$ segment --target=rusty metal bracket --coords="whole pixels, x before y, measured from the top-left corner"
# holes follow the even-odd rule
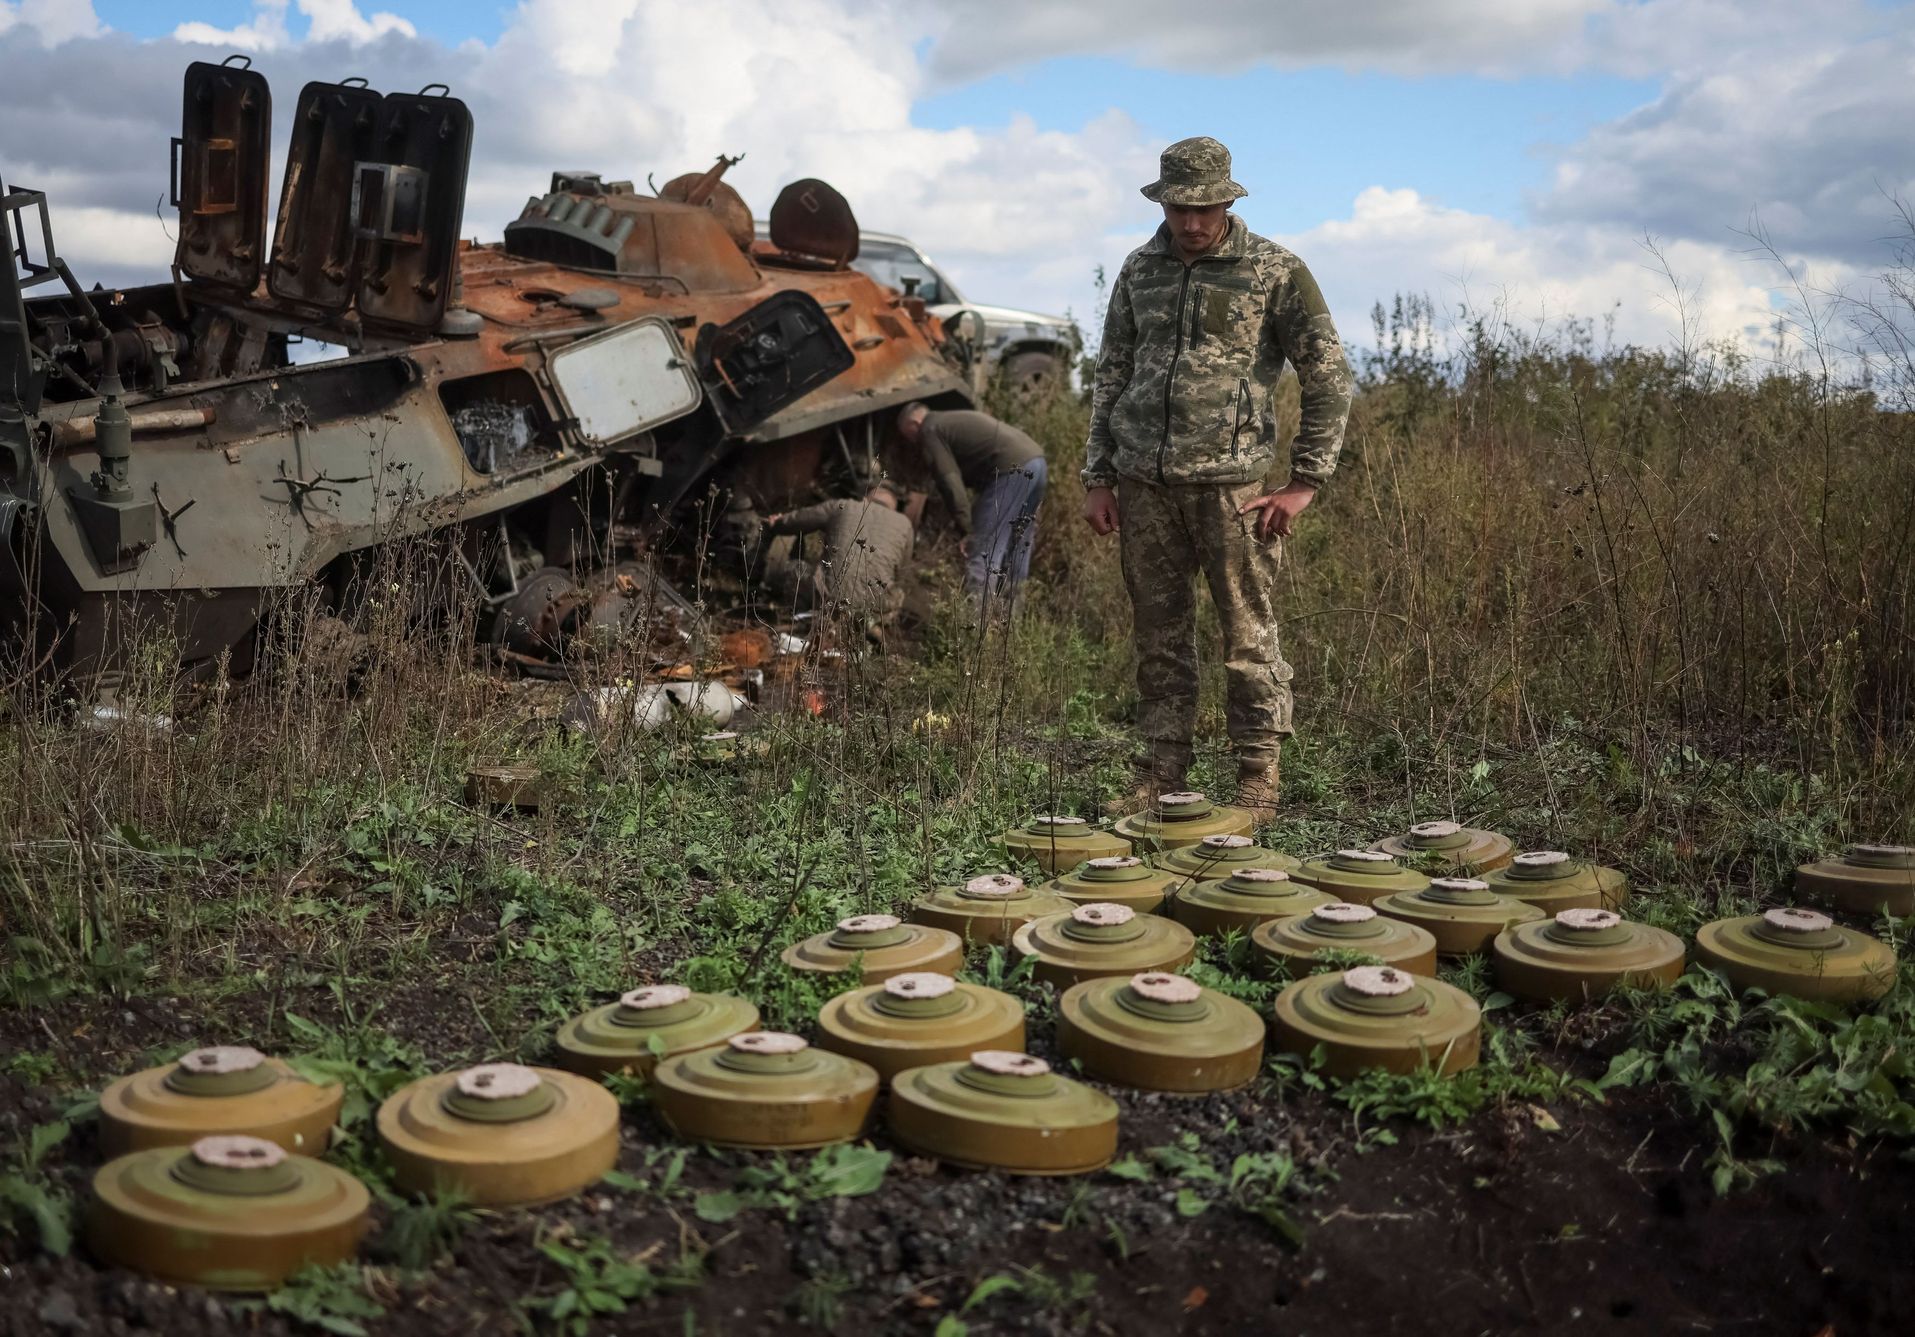
[[[341,486],[369,481],[371,475],[334,478],[327,475],[322,471],[311,479],[303,479],[287,474],[285,460],[280,460],[279,475],[274,481],[289,487],[288,502],[295,513],[310,524],[310,518],[306,510],[306,503],[309,498],[321,494],[342,496]]]
[[[151,486],[155,504],[158,509],[163,531],[175,548],[178,555],[183,559],[188,555],[179,541],[176,525],[178,518],[191,509],[196,503],[196,498],[189,498],[177,509],[169,509],[165,503],[158,483],[154,482]]]

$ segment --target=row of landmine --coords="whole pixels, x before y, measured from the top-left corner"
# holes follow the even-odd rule
[[[1009,874],[988,874],[919,899],[912,924],[887,915],[857,916],[786,951],[793,969],[861,974],[865,986],[832,997],[817,1017],[818,1041],[763,1029],[750,1001],[663,984],[637,989],[566,1024],[556,1039],[562,1070],[493,1063],[415,1081],[386,1100],[375,1122],[398,1187],[497,1207],[554,1201],[597,1181],[618,1155],[619,1106],[598,1079],[611,1071],[646,1075],[658,1112],[679,1134],[724,1146],[795,1149],[844,1142],[866,1131],[887,1086],[887,1127],[899,1146],[955,1164],[1043,1174],[1082,1173],[1106,1165],[1117,1149],[1117,1106],[1107,1095],[1024,1052],[1024,1006],[1012,995],[954,978],[968,943],[1007,943],[1060,990],[1057,1047],[1084,1073],[1121,1085],[1183,1093],[1231,1089],[1255,1079],[1268,1036],[1339,1078],[1369,1068],[1459,1070],[1476,1062],[1482,1015],[1471,995],[1434,978],[1435,958],[1492,950],[1499,985],[1521,999],[1582,1000],[1621,985],[1666,986],[1687,962],[1680,938],[1616,913],[1629,891],[1619,873],[1548,852],[1509,857],[1514,882],[1549,903],[1593,897],[1549,911],[1474,878],[1423,878],[1386,850],[1350,851],[1294,861],[1235,832],[1210,832],[1147,863],[1133,853],[1097,854],[1039,889]],[[367,1227],[371,1197],[355,1178],[304,1153],[324,1150],[343,1095],[247,1048],[220,1046],[117,1081],[102,1096],[103,1147],[119,1154],[97,1174],[88,1236],[100,1256],[180,1282],[244,1289],[270,1288],[300,1266],[350,1257]],[[1786,907],[1703,926],[1696,955],[1741,986],[1858,1002],[1892,987],[1896,961],[1887,946],[1813,911]],[[1174,972],[1193,957],[1196,934],[1247,930],[1262,954],[1292,970],[1331,967],[1283,989],[1267,1022],[1248,1006]],[[1833,876],[1866,883],[1899,851],[1852,846]],[[1065,858],[1050,818],[1040,864]]]

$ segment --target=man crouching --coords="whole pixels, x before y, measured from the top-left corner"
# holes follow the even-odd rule
[[[898,495],[884,483],[871,486],[863,499],[836,499],[765,518],[765,531],[768,535],[823,533],[823,552],[817,561],[791,558],[767,563],[764,582],[770,593],[796,607],[808,607],[852,618],[872,632],[895,617],[904,602],[900,577],[914,547],[915,531],[910,519],[900,512]]]

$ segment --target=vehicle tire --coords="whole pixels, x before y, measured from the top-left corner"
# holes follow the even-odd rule
[[[1004,387],[1017,397],[1033,399],[1042,397],[1064,382],[1066,370],[1063,360],[1052,353],[1040,350],[1027,350],[1010,355],[1001,362],[997,374]]]

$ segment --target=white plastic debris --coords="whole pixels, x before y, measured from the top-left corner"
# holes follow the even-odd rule
[[[568,703],[561,715],[561,723],[567,730],[598,739],[625,727],[648,731],[658,728],[671,716],[672,704],[661,685],[648,684],[641,686],[609,686],[589,689],[578,694]]]
[[[677,682],[664,684],[663,689],[678,707],[711,720],[721,726],[729,723],[737,711],[747,703],[746,698],[723,683],[715,681]]]
[[[677,713],[690,713],[721,727],[730,723],[748,699],[719,681],[706,681],[599,687],[577,694],[561,713],[561,724],[571,731],[599,738],[621,727],[646,731],[658,729]]]
[[[169,715],[162,713],[141,714],[127,711],[115,703],[97,703],[82,721],[93,730],[103,732],[126,726],[142,729],[157,733],[169,732],[173,726],[173,720]]]

